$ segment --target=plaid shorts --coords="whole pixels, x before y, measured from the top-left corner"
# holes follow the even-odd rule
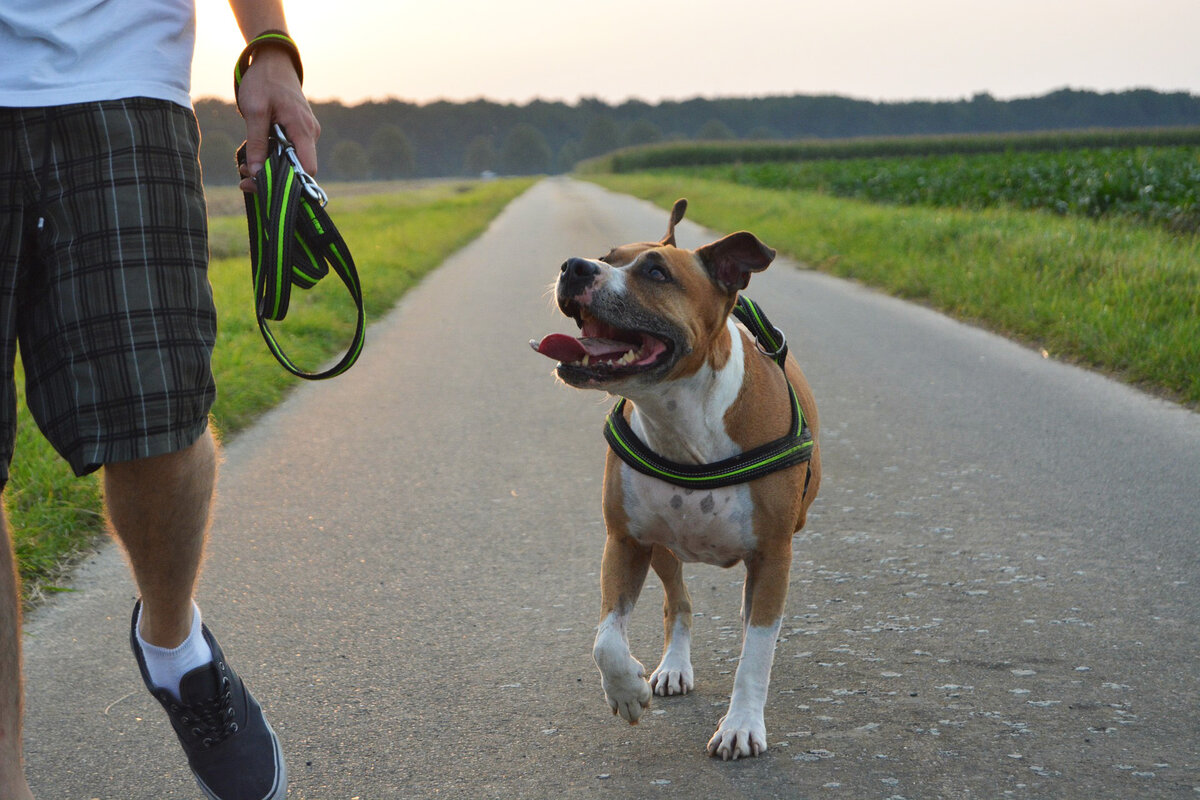
[[[198,159],[199,131],[192,111],[167,101],[138,98],[46,108],[0,108],[0,480],[7,480],[16,431],[15,351],[20,346],[29,409],[45,436],[79,476],[108,463],[161,455],[188,447],[204,431],[216,390],[209,363],[216,337],[215,311],[207,271],[207,217]]]

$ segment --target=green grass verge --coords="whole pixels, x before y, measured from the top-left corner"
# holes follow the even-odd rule
[[[588,179],[615,190],[641,196],[667,208],[677,197],[689,198],[689,219],[720,230],[749,229],[770,245],[810,265],[914,299],[1044,349],[1056,357],[1094,367],[1197,408],[1200,404],[1200,253],[1200,237],[1177,235],[1128,221],[1063,218],[1047,213],[995,209],[978,211],[887,206],[811,193],[762,189],[668,173],[588,175]]]
[[[328,208],[355,257],[363,284],[369,322],[389,310],[404,292],[456,250],[475,238],[512,199],[532,185],[532,178],[486,182],[461,182],[424,185],[372,195],[370,186],[328,187],[333,198]],[[79,554],[88,550],[104,530],[99,483],[95,475],[77,480],[40,434],[23,401],[23,380],[18,363],[18,440],[5,498],[25,599],[32,603],[47,592],[66,590],[60,584]],[[287,374],[269,353],[254,320],[245,217],[238,212],[240,196],[234,189],[210,192],[210,209],[235,214],[210,218],[211,280],[218,312],[219,336],[212,363],[219,390],[212,416],[215,428],[225,437],[244,428],[302,381]],[[332,274],[308,292],[295,291],[287,319],[272,327],[291,357],[303,367],[316,368],[349,344],[353,331],[354,307],[337,277]]]

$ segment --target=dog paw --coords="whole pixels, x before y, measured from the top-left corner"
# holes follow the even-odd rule
[[[631,724],[636,725],[645,710],[649,707],[652,694],[650,685],[645,678],[645,669],[637,660],[630,657],[625,668],[614,672],[602,674],[602,684],[607,702],[614,715],[618,715]]]
[[[744,757],[758,756],[768,749],[765,727],[761,715],[736,713],[732,711],[722,719],[716,732],[707,744],[707,750],[710,756],[718,756],[724,760],[734,760]]]
[[[654,693],[659,696],[684,695],[694,688],[694,680],[692,667],[689,661],[678,661],[667,655],[651,675],[650,684]]]

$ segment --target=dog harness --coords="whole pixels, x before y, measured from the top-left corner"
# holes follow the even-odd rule
[[[710,489],[745,483],[766,475],[811,460],[814,443],[813,438],[794,389],[786,377],[792,413],[792,421],[789,433],[773,441],[721,461],[698,465],[670,461],[653,452],[634,432],[624,418],[625,398],[621,398],[610,411],[605,424],[604,435],[613,452],[636,471],[686,489]],[[757,304],[740,294],[732,313],[754,335],[758,349],[784,369],[788,348],[785,335],[769,322]],[[806,476],[805,493],[809,485]]]
[[[245,195],[253,285],[258,326],[270,351],[285,369],[300,378],[315,380],[333,377],[348,370],[360,356],[365,336],[365,315],[361,285],[352,255],[325,209],[327,195],[301,165],[293,147],[280,126],[274,124],[268,145],[268,157],[263,168],[254,176],[256,191]],[[292,287],[311,289],[332,268],[345,285],[357,308],[356,329],[350,346],[335,365],[321,372],[307,372],[296,366],[279,345],[266,321],[283,321],[288,311]],[[244,143],[236,153],[239,166],[246,162],[246,147]]]

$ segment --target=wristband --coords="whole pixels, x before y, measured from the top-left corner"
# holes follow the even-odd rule
[[[277,30],[269,30],[260,34],[249,41],[241,53],[235,65],[234,74],[235,102],[241,110],[238,101],[238,90],[247,70],[251,64],[255,50],[262,45],[267,44],[278,46],[284,49],[291,60],[301,84],[303,83],[303,68],[298,48],[295,42],[285,32]]]

